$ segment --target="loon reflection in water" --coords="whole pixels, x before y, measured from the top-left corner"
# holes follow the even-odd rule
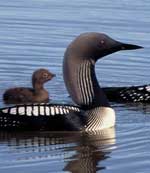
[[[34,170],[38,170],[41,165],[39,162],[45,163],[44,165],[46,166],[44,170],[46,172],[52,171],[53,172],[59,172],[60,167],[56,168],[56,170],[52,169],[51,164],[54,164],[53,160],[56,164],[60,164],[61,160],[64,165],[62,169],[73,173],[84,173],[88,172],[93,173],[100,169],[105,169],[105,167],[101,165],[101,161],[105,160],[105,159],[109,158],[111,153],[116,146],[115,143],[115,128],[110,128],[100,131],[87,133],[73,132],[50,132],[52,133],[46,132],[34,132],[32,133],[28,132],[22,133],[18,133],[0,132],[0,141],[7,149],[6,151],[11,153],[17,157],[10,158],[4,158],[8,161],[0,164],[0,171],[4,167],[11,168],[12,173],[17,168],[13,165],[17,164],[18,166],[21,162],[23,170],[26,170],[26,163],[28,163],[28,166],[32,165]],[[10,165],[8,159],[15,163]],[[34,161],[34,166],[32,164]],[[33,169],[30,167],[31,171]],[[65,162],[61,159],[65,160]]]
[[[70,105],[60,105],[45,104],[19,105],[7,108],[0,109],[0,129],[13,130],[11,129],[28,130],[84,130],[82,131],[100,130],[111,127],[115,126],[115,113],[113,109],[112,109],[106,96],[99,84],[95,72],[95,65],[96,61],[105,56],[118,51],[125,50],[129,50],[143,48],[140,46],[130,44],[126,44],[115,40],[104,34],[100,33],[90,32],[92,33],[85,33],[80,35],[74,40],[68,46],[64,56],[63,69],[63,75],[66,87],[72,99],[78,107]]]

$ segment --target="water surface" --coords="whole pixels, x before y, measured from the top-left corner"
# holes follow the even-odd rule
[[[5,106],[2,101],[2,94],[8,88],[16,86],[31,86],[31,78],[32,72],[38,68],[47,68],[57,75],[57,77],[45,85],[49,91],[51,99],[60,102],[70,102],[62,77],[62,63],[64,51],[69,43],[80,33],[94,31],[107,33],[110,36],[118,40],[143,46],[144,50],[126,51],[118,52],[99,61],[96,66],[97,78],[102,86],[125,86],[145,84],[150,83],[149,77],[150,51],[150,22],[149,18],[150,14],[150,1],[146,0],[138,0],[134,1],[124,0],[120,1],[100,0],[88,1],[82,0],[71,1],[65,0],[60,1],[48,0],[15,0],[11,1],[1,0],[0,3],[0,107]],[[52,132],[18,133],[8,133],[0,132],[0,173],[6,173],[13,172],[17,173],[32,172],[46,173],[51,172],[69,172],[78,173],[111,172],[118,173],[123,172],[149,173],[150,167],[150,152],[149,148],[150,142],[150,105],[136,104],[117,104],[111,103],[116,112],[117,118],[117,123],[115,128],[96,133],[87,134],[81,133],[56,133]]]

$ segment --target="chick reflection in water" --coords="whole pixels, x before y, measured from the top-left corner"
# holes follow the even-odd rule
[[[9,154],[9,156],[5,158],[4,162],[0,164],[0,172],[4,169],[12,168],[10,169],[15,172],[17,167],[21,164],[24,170],[29,169],[34,162],[34,165],[31,170],[37,172],[40,170],[44,173],[44,172],[53,171],[51,172],[68,171],[74,173],[94,173],[98,170],[104,169],[107,167],[107,163],[103,166],[101,166],[101,161],[111,157],[111,153],[115,147],[115,128],[111,128],[101,131],[87,133],[79,132],[73,132],[75,133],[67,132],[35,132],[31,134],[27,132],[22,134],[23,133],[0,133],[0,143],[6,147]],[[13,161],[13,165],[8,164]],[[44,168],[43,166],[39,163],[44,163]]]

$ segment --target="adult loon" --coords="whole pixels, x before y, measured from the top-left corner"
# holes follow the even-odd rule
[[[48,102],[49,100],[49,94],[46,90],[43,85],[47,82],[51,80],[55,75],[51,73],[51,72],[46,69],[39,69],[35,71],[32,76],[32,84],[33,88],[27,88],[23,87],[11,88],[5,91],[4,96],[3,94],[3,99],[6,104],[10,104],[27,103],[32,103],[36,102],[39,103],[44,102]]]
[[[0,109],[0,129],[9,130],[9,129],[30,130],[80,130],[82,131],[99,130],[115,126],[115,112],[111,107],[106,96],[100,86],[97,80],[95,72],[95,64],[97,60],[105,56],[110,54],[121,50],[125,50],[138,49],[143,47],[135,45],[122,43],[113,39],[108,36],[104,34],[100,33],[90,32],[92,33],[84,33],[80,35],[74,40],[71,42],[66,50],[64,57],[63,66],[63,75],[66,87],[71,97],[77,106],[72,105],[50,104],[39,104],[19,105]]]

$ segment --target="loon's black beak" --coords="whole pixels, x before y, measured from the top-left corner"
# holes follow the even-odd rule
[[[144,48],[141,46],[131,44],[121,43],[121,50],[131,50]]]

